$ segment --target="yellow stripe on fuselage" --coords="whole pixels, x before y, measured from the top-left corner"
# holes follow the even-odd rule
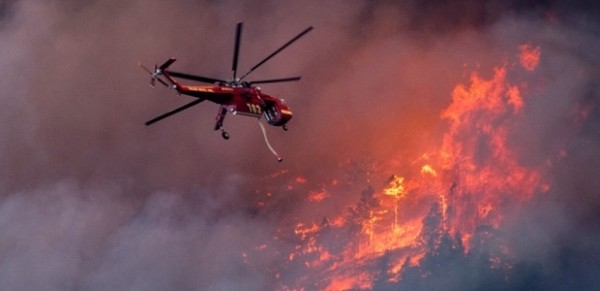
[[[225,87],[216,87],[219,89],[215,90],[215,87],[201,86],[189,86],[188,85],[187,90],[196,92],[213,93],[231,92],[235,91],[231,88]]]
[[[190,91],[199,92],[213,93],[215,92],[213,88],[212,87],[194,86],[190,86],[192,87],[188,87],[186,88]]]

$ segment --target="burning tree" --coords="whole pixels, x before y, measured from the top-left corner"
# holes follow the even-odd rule
[[[522,112],[525,104],[523,93],[526,85],[511,83],[509,73],[520,68],[528,72],[534,71],[540,59],[540,48],[531,44],[519,46],[519,65],[507,63],[495,68],[490,79],[483,78],[477,73],[473,73],[468,84],[456,86],[452,93],[452,102],[440,115],[449,124],[438,149],[426,152],[406,163],[367,160],[350,162],[346,172],[353,176],[348,179],[333,176],[331,187],[322,187],[316,200],[312,194],[307,199],[312,203],[324,203],[327,199],[351,188],[343,185],[357,185],[356,181],[366,181],[356,202],[347,206],[345,213],[329,214],[319,222],[298,222],[295,231],[295,248],[287,257],[284,268],[304,268],[312,270],[299,278],[286,278],[282,284],[287,289],[310,289],[445,290],[447,286],[457,286],[462,282],[471,290],[502,290],[526,288],[533,289],[545,287],[528,283],[532,277],[522,276],[521,271],[526,268],[532,276],[542,276],[536,266],[517,262],[506,243],[502,227],[508,209],[529,200],[537,193],[544,193],[549,187],[539,170],[520,164],[518,155],[511,149],[510,138],[513,129],[519,125],[512,120]],[[406,175],[392,175],[379,186],[374,181],[389,171],[400,171]]]

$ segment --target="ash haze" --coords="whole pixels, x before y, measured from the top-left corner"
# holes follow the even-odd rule
[[[266,290],[283,288],[277,278],[301,277],[309,269],[277,269],[292,245],[272,237],[284,224],[325,215],[355,201],[367,182],[349,189],[347,195],[330,197],[330,206],[316,209],[308,205],[303,193],[284,191],[288,182],[263,178],[284,171],[290,178],[303,177],[315,184],[326,182],[346,171],[339,166],[349,160],[380,160],[414,155],[440,140],[446,125],[438,116],[451,100],[450,94],[456,83],[464,83],[475,68],[485,74],[517,52],[519,44],[532,43],[542,47],[542,58],[536,75],[527,77],[535,97],[528,101],[522,130],[514,133],[514,145],[525,164],[537,166],[551,164],[546,175],[552,179],[552,190],[512,213],[507,230],[514,249],[523,261],[542,265],[544,274],[556,278],[549,290],[593,290],[599,288],[600,186],[597,175],[600,170],[600,44],[599,9],[593,1],[524,1],[507,5],[502,1],[455,1],[452,6],[442,1],[275,1],[53,1],[17,0],[0,2],[0,164],[0,290]],[[206,103],[146,128],[143,122],[190,100],[163,88],[149,89],[147,74],[137,67],[138,60],[149,66],[177,56],[173,69],[218,78],[229,78],[235,25],[244,20],[239,69],[249,68],[310,24],[316,29],[250,75],[256,79],[302,75],[301,82],[264,86],[264,92],[284,98],[296,113],[288,132],[269,127],[271,141],[286,161],[278,165],[263,143],[258,125],[252,119],[228,116],[224,123],[232,138],[226,142],[212,128],[218,106]],[[257,190],[273,188],[273,206],[255,210]],[[459,281],[447,289],[462,289]]]

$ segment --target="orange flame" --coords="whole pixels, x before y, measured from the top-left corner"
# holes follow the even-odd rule
[[[393,196],[397,196],[398,197],[403,195],[405,191],[404,182],[404,177],[399,177],[395,175],[393,175],[390,179],[389,183],[389,187],[384,189],[384,193],[387,195]]]
[[[304,289],[305,282],[319,282],[315,289],[336,290],[359,288],[370,288],[375,275],[359,271],[362,267],[387,254],[393,253],[387,274],[391,280],[398,280],[403,261],[415,265],[425,256],[425,245],[423,241],[425,219],[433,201],[439,208],[442,228],[452,234],[461,233],[460,240],[468,250],[468,243],[478,235],[477,226],[499,227],[504,221],[504,214],[508,208],[531,198],[534,194],[548,191],[549,187],[538,170],[520,164],[518,156],[511,147],[510,136],[517,125],[513,123],[514,117],[522,114],[526,105],[525,84],[512,84],[507,76],[512,68],[505,64],[494,69],[491,79],[485,79],[475,72],[471,74],[468,84],[458,84],[452,92],[452,102],[439,116],[449,124],[438,149],[422,153],[407,166],[392,158],[379,168],[369,167],[368,175],[372,177],[396,167],[404,169],[402,176],[392,175],[381,189],[369,189],[364,191],[358,203],[340,208],[350,212],[336,215],[332,220],[326,219],[320,224],[314,222],[298,223],[294,230],[299,245],[287,256],[290,262],[303,261],[304,266],[327,276],[316,278],[302,277],[291,289]],[[539,65],[541,49],[530,44],[519,46],[519,60],[524,70],[533,71]],[[321,203],[334,194],[327,189],[309,192],[307,201]],[[344,184],[344,180],[337,177],[325,184],[337,187]],[[305,178],[297,177],[294,182],[298,184],[308,184]],[[341,245],[329,245],[327,240],[333,240]],[[405,170],[418,163],[419,169]],[[510,250],[500,249],[505,255]],[[352,235],[351,239],[342,239],[348,235]],[[490,263],[500,264],[499,259]]]
[[[313,202],[320,202],[329,196],[327,192],[324,190],[320,190],[322,191],[310,191],[308,197],[308,201]]]
[[[541,54],[541,50],[539,46],[534,46],[530,44],[524,44],[519,46],[520,55],[519,56],[520,62],[523,68],[530,71],[534,71],[539,63]]]
[[[424,165],[421,169],[421,174],[425,175],[426,174],[427,174],[433,177],[437,177],[438,176],[437,173],[434,168],[430,165]]]

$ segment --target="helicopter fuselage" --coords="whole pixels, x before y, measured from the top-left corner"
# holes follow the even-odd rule
[[[293,114],[289,107],[281,99],[262,93],[258,87],[231,87],[215,85],[216,86],[192,86],[180,85],[175,87],[178,93],[210,101],[220,105],[233,115],[241,115],[259,118],[263,116],[271,126],[283,126],[292,118]]]

